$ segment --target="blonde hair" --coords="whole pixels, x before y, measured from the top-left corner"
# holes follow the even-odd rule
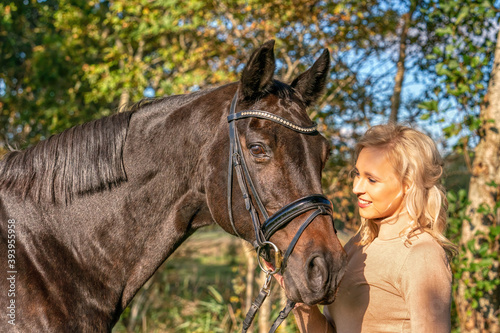
[[[433,140],[428,136],[414,129],[404,126],[391,123],[386,125],[380,125],[370,128],[358,142],[355,149],[355,161],[364,147],[383,148],[401,183],[409,189],[405,192],[404,204],[412,221],[409,228],[404,231],[407,241],[416,231],[425,231],[434,237],[450,257],[456,254],[456,247],[443,235],[447,225],[447,202],[444,189],[440,182],[443,171],[443,161]],[[378,225],[372,220],[361,218],[362,222],[358,232],[361,238],[359,244],[364,245],[371,243],[378,234]]]

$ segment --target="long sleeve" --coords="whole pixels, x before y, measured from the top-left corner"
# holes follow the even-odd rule
[[[424,332],[429,333],[439,333],[450,332],[451,328],[450,317],[452,275],[445,253],[441,246],[436,242],[419,244],[411,248],[411,250],[404,264],[401,269],[401,288],[405,302],[408,306],[412,333]]]

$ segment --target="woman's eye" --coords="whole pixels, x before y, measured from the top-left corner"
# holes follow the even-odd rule
[[[376,180],[372,178],[368,178],[369,182],[372,183],[376,183],[377,181]]]
[[[249,148],[252,155],[259,157],[261,157],[267,153],[261,145],[251,145]]]

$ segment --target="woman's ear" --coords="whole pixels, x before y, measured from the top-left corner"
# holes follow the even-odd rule
[[[413,184],[405,184],[403,187],[403,194],[406,195],[407,193],[411,188]]]

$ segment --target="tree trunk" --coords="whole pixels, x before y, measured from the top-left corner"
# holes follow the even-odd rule
[[[499,208],[495,208],[500,199],[500,74],[500,30],[498,34],[493,67],[486,97],[481,109],[480,116],[482,124],[480,130],[480,141],[475,150],[475,156],[470,183],[469,196],[470,204],[468,214],[469,220],[465,220],[462,227],[461,248],[464,256],[465,270],[458,282],[457,309],[460,321],[461,332],[481,333],[486,332],[500,332],[499,316],[500,300],[500,286],[492,284],[499,281],[499,259],[498,254],[500,249],[498,236],[491,233],[494,227],[500,225],[499,216]]]
[[[129,91],[125,88],[124,87],[120,96],[119,106],[118,107],[119,112],[123,112],[128,109],[130,99],[130,95]]]
[[[254,295],[255,274],[256,266],[257,268],[257,263],[254,248],[247,242],[242,240],[241,242],[246,259],[246,265],[247,269],[246,278],[246,284],[245,307],[243,313],[245,316],[251,306],[253,299],[256,295]],[[253,323],[246,332],[250,332],[249,333],[253,332]]]
[[[280,300],[281,307],[280,311],[287,303],[288,299],[286,295],[285,290],[282,288],[280,288],[280,296],[281,302]],[[284,333],[286,331],[288,323],[287,324],[288,319],[286,319],[281,323],[280,328]]]
[[[400,37],[399,58],[397,64],[397,70],[395,78],[395,83],[393,92],[393,96],[391,98],[391,112],[389,122],[397,123],[399,110],[401,102],[401,95],[404,78],[405,70],[406,48],[408,31],[411,24],[411,20],[416,7],[415,1],[411,1],[409,12],[403,15],[402,29]]]
[[[258,332],[261,333],[268,333],[268,332],[270,328],[270,322],[271,306],[272,302],[271,301],[272,295],[270,294],[264,302],[261,307],[258,314],[258,325],[259,329]],[[266,281],[266,275],[262,270],[260,274],[259,284],[263,286],[265,279]]]

